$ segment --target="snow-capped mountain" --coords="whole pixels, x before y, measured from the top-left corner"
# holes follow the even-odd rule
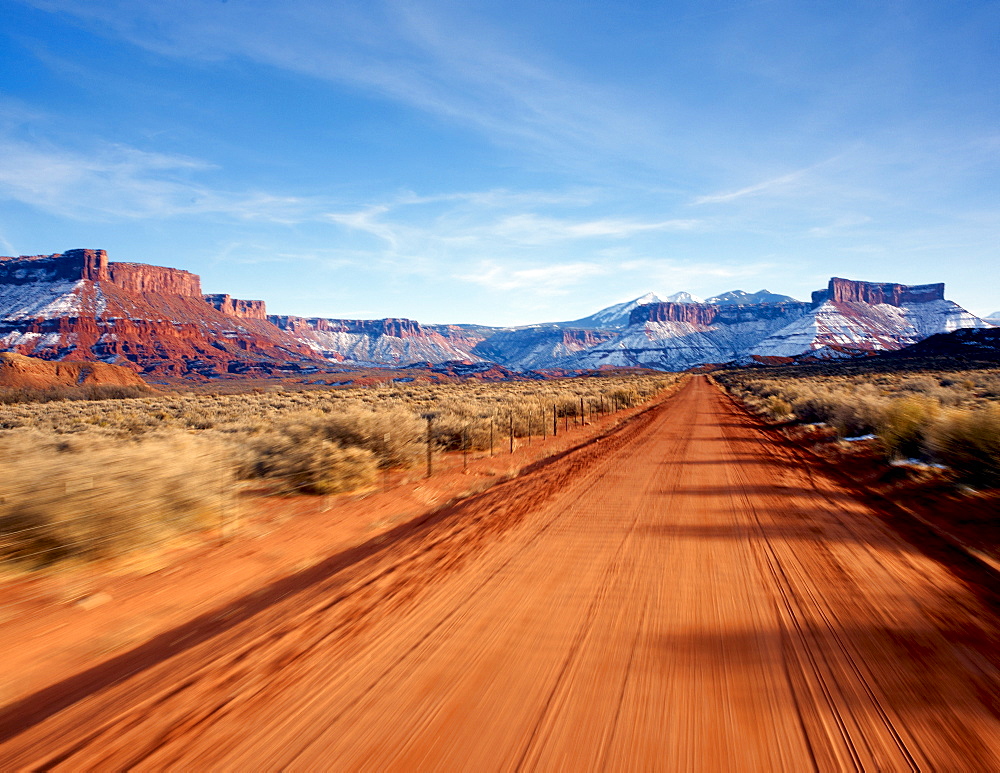
[[[662,302],[679,303],[703,303],[703,300],[685,291],[681,291],[665,297]]]
[[[616,338],[580,353],[561,367],[594,368],[605,366],[640,366],[668,370],[681,370],[700,364],[730,362],[770,335],[782,329],[806,313],[810,305],[796,302],[787,304],[738,305],[734,304],[687,304],[667,303],[647,305],[633,310],[629,326]]]
[[[667,301],[654,293],[650,292],[632,300],[612,305],[581,319],[553,324],[562,328],[595,329],[614,329],[627,326],[631,311],[639,306]]]
[[[784,303],[799,302],[794,298],[790,296],[772,293],[765,289],[752,293],[741,290],[734,290],[706,299],[704,303],[717,304],[736,304],[740,305],[774,303]]]

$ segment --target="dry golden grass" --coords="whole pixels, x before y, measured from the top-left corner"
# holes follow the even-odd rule
[[[946,464],[960,481],[989,486],[1000,486],[1000,369],[871,372],[845,374],[830,366],[826,370],[788,368],[718,372],[713,377],[753,410],[779,421],[791,419],[804,423],[825,423],[833,427],[841,438],[869,434],[877,434],[887,458],[916,458]]]
[[[0,487],[0,565],[39,566],[67,560],[93,560],[122,554],[181,532],[219,527],[238,479],[260,479],[276,494],[305,493],[328,494],[358,489],[374,484],[379,469],[412,466],[425,456],[429,429],[432,451],[488,448],[492,440],[499,448],[512,428],[516,437],[551,433],[554,417],[560,425],[642,402],[676,382],[681,376],[665,374],[661,377],[631,376],[532,382],[423,385],[401,384],[356,389],[265,392],[235,395],[162,395],[103,400],[67,400],[0,404],[0,454],[5,470]]]

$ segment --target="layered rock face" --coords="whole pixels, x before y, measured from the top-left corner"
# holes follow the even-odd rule
[[[97,360],[123,365],[143,374],[218,376],[227,373],[260,373],[318,367],[319,360],[314,353],[264,319],[262,305],[260,317],[242,317],[219,310],[202,298],[199,276],[185,271],[136,263],[109,263],[104,250],[72,250],[62,254],[0,259],[0,349],[50,360],[81,361]],[[242,302],[232,301],[235,309]]]
[[[109,264],[110,282],[127,292],[142,294],[161,294],[178,295],[201,298],[200,276],[182,270],[136,263],[124,263],[114,262]]]
[[[740,357],[750,348],[804,315],[810,306],[800,302],[792,303],[740,305],[729,303],[656,303],[639,306],[631,312],[629,326],[617,338],[585,350],[558,365],[565,368],[593,368],[612,366],[638,366],[669,370],[681,370],[701,364],[729,362]]]
[[[959,329],[987,327],[987,323],[945,298],[943,283],[909,286],[891,283],[876,283],[833,278],[826,289],[813,293],[813,307],[799,320],[761,342],[747,353],[751,356],[767,357],[774,356],[795,357],[806,355],[823,358],[900,349],[935,334]]]
[[[834,277],[830,279],[828,286],[825,290],[812,292],[812,303],[816,306],[828,301],[900,306],[944,300],[944,283],[910,286],[893,283],[874,283]]]
[[[800,316],[809,308],[809,304],[794,301],[790,303],[772,304],[738,305],[730,303],[657,303],[641,306],[631,312],[629,326],[644,324],[648,322],[681,322],[693,325],[709,326],[717,323],[729,325],[764,320],[787,320]]]
[[[267,320],[266,306],[264,300],[247,300],[235,299],[227,294],[211,294],[203,296],[204,300],[218,310],[230,316],[243,319],[250,319]]]
[[[578,353],[589,350],[617,337],[618,332],[611,330],[577,329],[562,328],[555,325],[545,325],[499,331],[479,343],[471,352],[478,357],[520,370],[533,370],[559,367],[564,362]]]
[[[271,315],[268,319],[281,329],[306,335],[310,332],[333,333],[348,333],[372,336],[381,336],[385,335],[398,338],[405,338],[423,335],[423,331],[419,323],[413,320],[398,318],[388,318],[372,320],[360,320],[317,318],[305,318],[287,315]]]
[[[82,279],[92,281],[107,281],[109,277],[107,253],[103,250],[75,249],[62,254],[10,257],[0,257],[0,285],[22,285],[40,282],[55,282],[64,281],[75,282]]]
[[[425,362],[438,363],[455,360],[480,359],[471,352],[482,336],[470,333],[457,326],[424,326],[413,320],[398,318],[389,318],[374,320],[358,320],[298,317],[286,315],[269,315],[268,320],[280,329],[290,334],[299,343],[309,347],[327,359],[368,364],[406,365]]]

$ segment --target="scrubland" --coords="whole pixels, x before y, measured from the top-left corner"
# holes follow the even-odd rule
[[[262,495],[333,494],[372,486],[381,470],[415,466],[430,452],[501,449],[514,439],[548,434],[596,413],[607,413],[639,404],[677,382],[679,375],[625,376],[492,384],[479,382],[431,385],[387,384],[365,389],[278,391],[233,395],[179,394],[98,399],[20,400],[0,404],[0,453],[5,473],[0,480],[0,568],[21,569],[112,557],[191,530],[218,528],[239,495],[250,487]]]
[[[915,459],[947,466],[958,482],[977,487],[1000,487],[1000,368],[965,370],[930,369],[909,371],[855,368],[848,373],[833,365],[825,367],[724,371],[713,374],[716,380],[753,410],[776,421],[829,425],[840,439],[874,435],[884,455],[891,460]]]

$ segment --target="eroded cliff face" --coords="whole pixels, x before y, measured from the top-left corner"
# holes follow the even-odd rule
[[[825,290],[812,292],[812,305],[817,306],[827,301],[857,303],[864,303],[870,305],[878,305],[883,304],[895,306],[944,300],[944,283],[910,286],[894,283],[877,283],[852,280],[835,277],[830,279],[828,286]]]
[[[227,294],[210,294],[202,296],[205,301],[221,312],[230,316],[243,319],[250,319],[267,320],[266,306],[264,300],[248,300],[236,299]]]
[[[680,322],[698,326],[709,326],[715,324],[736,324],[764,320],[797,319],[809,308],[809,303],[793,302],[774,304],[753,304],[739,305],[730,303],[722,304],[696,303],[674,303],[668,302],[643,305],[633,310],[630,315],[630,326],[653,322]]]
[[[483,337],[467,333],[457,326],[423,326],[413,320],[398,318],[367,320],[308,318],[287,315],[269,315],[268,320],[303,344],[312,348],[326,358],[341,361],[397,365],[405,365],[423,362],[438,363],[469,358],[478,360],[471,350]]]
[[[557,368],[578,353],[585,352],[614,339],[620,334],[616,331],[589,329],[569,329],[556,325],[540,325],[497,332],[476,345],[471,352],[484,359],[494,361],[511,368],[526,370]]]
[[[417,321],[401,318],[389,318],[370,320],[361,320],[318,318],[308,318],[286,315],[271,315],[267,318],[280,329],[299,334],[306,334],[310,332],[333,333],[346,333],[371,336],[387,336],[402,338],[421,336],[425,334]]]
[[[75,249],[61,254],[9,257],[0,257],[0,285],[23,285],[44,282],[108,281],[109,275],[107,253],[103,250]]]
[[[230,298],[218,308],[201,296],[200,277],[187,271],[135,263],[109,263],[103,250],[72,250],[63,254],[0,259],[0,349],[50,360],[73,361],[102,361],[124,365],[139,373],[156,374],[216,376],[228,373],[268,372],[318,367],[322,362],[315,352],[266,321],[263,302],[245,302]]]
[[[137,263],[129,263],[111,262],[109,266],[110,281],[127,292],[143,294],[171,294],[201,298],[200,276],[183,270]]]

